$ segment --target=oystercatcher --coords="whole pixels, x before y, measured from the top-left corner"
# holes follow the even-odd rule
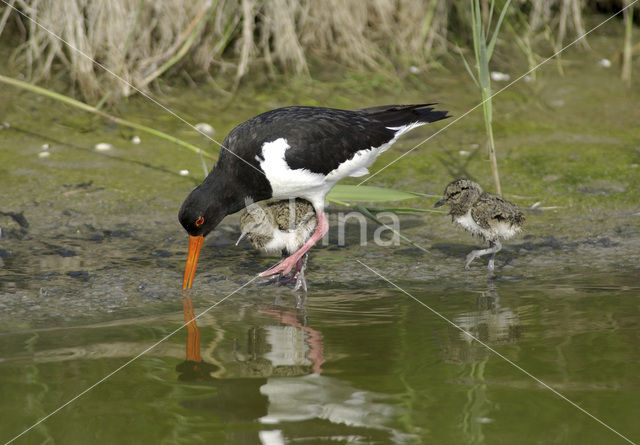
[[[304,198],[312,204],[317,215],[318,223],[313,234],[294,254],[260,275],[266,276],[289,272],[303,256],[328,231],[328,222],[324,212],[325,196],[338,181],[348,176],[357,177],[367,174],[369,166],[403,134],[419,126],[446,118],[447,112],[434,110],[429,103],[413,105],[389,105],[350,111],[330,108],[296,106],[271,110],[240,124],[227,135],[217,164],[202,183],[189,194],[179,212],[179,220],[190,236],[188,256],[183,283],[183,289],[191,287],[201,246],[205,236],[217,226],[225,216],[239,211],[252,202],[274,199]]]
[[[509,239],[522,229],[525,219],[523,214],[517,205],[504,199],[500,196],[484,192],[478,184],[468,179],[459,179],[447,185],[442,199],[433,206],[449,205],[452,220],[474,235],[479,235],[489,242],[490,248],[471,251],[466,258],[465,269],[468,269],[473,260],[483,255],[492,254],[488,264],[488,270],[493,272],[496,253],[502,249],[500,238]]]
[[[251,205],[242,212],[240,220],[240,225],[242,233],[236,244],[246,237],[254,248],[270,253],[281,253],[284,259],[296,252],[309,239],[317,225],[317,218],[313,207],[308,201],[300,199],[282,200],[262,205],[256,204]],[[296,264],[295,270],[291,277],[279,276],[275,281],[285,283],[296,279],[294,290],[300,290],[307,291],[305,272],[309,253],[307,251]]]

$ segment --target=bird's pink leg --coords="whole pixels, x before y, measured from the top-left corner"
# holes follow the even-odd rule
[[[329,229],[328,220],[323,210],[317,213],[318,223],[313,234],[300,249],[285,259],[277,265],[270,269],[261,273],[260,276],[264,277],[277,274],[285,274],[289,273],[307,251],[321,239]]]

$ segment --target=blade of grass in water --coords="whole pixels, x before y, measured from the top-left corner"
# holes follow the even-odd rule
[[[207,157],[215,160],[214,156],[187,142],[155,129],[120,118],[108,114],[97,108],[59,93],[42,88],[23,81],[0,75],[0,82],[20,88],[61,102],[84,111],[100,116],[117,124],[141,131],[169,141],[196,153]]]
[[[373,186],[339,185],[333,187],[327,198],[339,201],[379,202],[383,202],[398,201],[425,196],[419,193],[400,191],[392,189]]]

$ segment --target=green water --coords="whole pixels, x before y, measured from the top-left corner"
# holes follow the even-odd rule
[[[293,296],[281,292],[279,305],[273,305],[274,290],[251,288],[218,305],[199,320],[202,363],[185,362],[186,331],[181,330],[22,437],[15,443],[258,443],[266,431],[289,441],[355,443],[624,443],[617,436],[442,320],[414,300],[369,276],[353,283],[315,283],[304,312],[295,310]],[[559,276],[545,285],[533,286],[520,279],[489,280],[461,273],[446,280],[398,280],[398,285],[632,440],[640,437],[637,415],[640,409],[638,281],[622,271],[583,278]],[[7,332],[2,336],[1,378],[3,439],[12,437],[180,326],[182,313],[169,314],[73,327]],[[358,264],[347,260],[344,265],[358,272]]]
[[[289,288],[264,285],[254,278],[278,259],[259,256],[245,244],[236,247],[237,219],[230,217],[207,239],[200,258],[192,296],[198,318],[199,344],[183,330],[181,282],[188,241],[175,216],[183,198],[203,178],[200,160],[190,152],[142,134],[139,146],[129,140],[135,133],[31,95],[3,87],[0,140],[0,443],[7,442],[111,373],[127,365],[14,441],[18,444],[67,443],[283,443],[620,444],[628,442],[432,312],[438,312],[635,443],[640,441],[640,278],[640,86],[637,75],[630,90],[620,84],[617,71],[602,69],[596,62],[617,48],[606,36],[591,40],[592,51],[566,54],[564,77],[550,64],[539,71],[535,83],[519,83],[495,99],[495,132],[504,194],[526,209],[526,232],[506,244],[497,257],[495,277],[485,271],[486,260],[474,262],[471,272],[463,270],[465,254],[482,243],[451,225],[449,216],[402,216],[401,233],[430,250],[428,255],[405,245],[386,247],[373,244],[374,226],[367,227],[368,245],[359,244],[359,227],[353,222],[347,226],[345,246],[336,245],[339,207],[332,209],[330,243],[312,251],[308,275],[309,295],[302,305]],[[388,85],[383,79],[337,70],[315,80],[244,85],[235,100],[223,108],[226,97],[208,89],[169,89],[160,100],[192,123],[206,121],[215,127],[218,141],[236,124],[266,109],[293,104],[362,107],[381,103],[435,101],[457,118],[477,103],[477,95],[462,68],[461,74],[441,72]],[[481,111],[476,110],[373,179],[370,184],[438,195],[453,177],[468,176],[491,188]],[[143,99],[132,99],[113,111],[216,152],[218,148]],[[373,172],[448,124],[443,122],[411,132],[379,159]],[[498,59],[496,68],[514,75],[524,71]],[[361,265],[365,263],[414,297],[416,301]],[[100,142],[112,143],[114,149],[99,153],[93,147]],[[434,200],[407,201],[410,206],[428,208]]]

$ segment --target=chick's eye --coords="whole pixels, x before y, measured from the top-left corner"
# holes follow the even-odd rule
[[[195,221],[195,226],[198,227],[200,227],[204,222],[204,218],[205,217],[201,216]]]

